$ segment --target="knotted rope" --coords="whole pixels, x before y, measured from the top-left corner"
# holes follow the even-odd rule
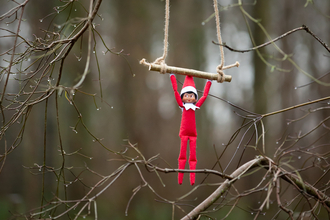
[[[220,48],[221,61],[220,65],[217,66],[217,73],[219,74],[218,79],[217,81],[221,83],[225,82],[224,81],[224,75],[223,68],[225,60],[224,59],[224,53],[222,43],[221,33],[220,24],[220,18],[219,13],[217,0],[213,0],[214,4],[215,17],[217,33],[218,43],[220,44],[219,48]]]
[[[221,62],[217,67],[216,69],[218,74],[218,80],[216,80],[220,83],[223,83],[225,80],[225,75],[223,71],[223,70],[228,69],[232,67],[238,67],[239,65],[239,64],[236,60],[236,63],[231,65],[225,66],[224,67],[225,61],[224,52],[222,44],[221,32],[220,25],[220,18],[219,13],[217,0],[213,0],[214,5],[215,17],[217,33],[217,35],[220,51],[221,58]]]
[[[230,68],[239,66],[238,62],[224,67],[224,53],[222,43],[220,27],[220,20],[218,7],[217,0],[213,0],[214,5],[215,17],[216,21],[217,35],[220,46],[221,63],[217,67],[217,74],[210,73],[189,69],[177,67],[167,66],[165,61],[167,56],[168,50],[169,23],[170,11],[170,0],[166,0],[165,7],[165,16],[164,39],[164,46],[163,55],[155,60],[153,63],[149,63],[143,58],[139,63],[149,67],[149,70],[161,72],[159,73],[164,74],[168,72],[175,73],[183,75],[190,75],[196,77],[208,79],[212,80],[216,80],[220,83],[223,83],[224,81],[231,82],[231,75],[225,75],[223,71]]]
[[[166,68],[167,66],[165,60],[167,56],[168,48],[168,38],[169,26],[170,8],[170,0],[166,0],[165,9],[165,19],[164,36],[164,44],[163,55],[155,60],[153,63],[161,65],[161,68],[160,73],[165,74],[166,72]]]
[[[164,36],[164,45],[163,54],[162,56],[157,58],[153,63],[149,63],[143,58],[140,62],[140,64],[143,64],[149,66],[149,71],[151,68],[152,64],[156,64],[161,66],[160,73],[165,75],[167,67],[165,60],[167,56],[168,48],[168,39],[169,33],[168,35],[169,30],[169,26],[170,8],[170,0],[166,0],[165,9],[165,17]]]
[[[224,78],[225,75],[220,64],[219,66],[218,64],[217,69],[218,77],[217,81],[220,83],[223,83],[225,80],[225,76]]]

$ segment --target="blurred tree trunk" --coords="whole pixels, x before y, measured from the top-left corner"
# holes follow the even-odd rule
[[[295,80],[297,72],[293,69],[292,64],[287,61],[283,61],[281,67],[281,68],[292,71],[288,72],[277,72],[280,76],[278,79],[282,89],[279,91],[281,95],[281,104],[280,108],[285,108],[289,107],[294,104],[298,104],[297,94],[295,88]],[[282,5],[281,25],[279,27],[279,33],[284,33],[294,28],[295,19],[292,15],[292,10],[297,3],[289,1],[284,1]],[[294,49],[294,45],[290,37],[282,38],[282,50],[287,54],[292,54]],[[291,119],[295,116],[293,111],[288,111],[281,115],[282,119],[281,121],[282,125],[280,126],[282,131],[286,129],[287,125],[287,119]]]
[[[257,52],[252,52],[253,58],[252,58],[254,70],[254,79],[253,88],[254,112],[261,114],[268,112],[268,105],[267,94],[269,94],[266,89],[267,87],[269,67],[262,60],[259,56]],[[261,1],[256,1],[256,5],[254,5],[250,14],[254,17],[253,18],[258,20],[263,27],[268,31],[270,24],[270,18],[269,13],[271,6],[270,0],[263,0]],[[252,35],[254,39],[255,46],[257,46],[264,43],[268,40],[263,30],[259,27],[257,23],[252,23],[251,27]],[[242,162],[246,159],[252,157],[254,153],[248,149],[247,149]],[[251,181],[241,183],[246,187],[254,187],[257,182]],[[253,198],[250,202],[251,207],[257,204],[258,200],[257,198]],[[258,50],[262,57],[266,52],[265,47]],[[258,133],[261,134],[261,129],[259,129]],[[267,120],[263,120],[264,123],[267,123]],[[265,60],[268,61],[268,59],[264,57]]]
[[[138,1],[134,2],[122,1],[113,1],[113,5],[118,13],[116,15],[116,33],[114,37],[116,48],[120,48],[124,49],[123,54],[129,54],[129,56],[125,56],[128,62],[124,59],[120,57],[115,57],[116,67],[115,73],[118,81],[115,90],[115,104],[114,108],[119,109],[121,125],[116,125],[120,132],[121,139],[128,139],[133,143],[137,143],[142,146],[146,141],[147,136],[152,139],[153,131],[144,129],[150,128],[153,118],[157,112],[157,106],[153,104],[157,98],[152,94],[148,95],[150,92],[145,84],[145,74],[147,74],[147,69],[138,75],[132,76],[138,72],[137,69],[142,68],[135,57],[142,57],[150,53],[149,49],[152,43],[150,38],[152,22],[150,15],[149,5],[148,1]],[[127,15],[124,11],[130,11],[130,16]]]
[[[266,89],[267,81],[267,71],[268,67],[260,58],[256,52],[253,55],[254,77],[253,93],[254,95],[254,112],[262,114],[267,112],[267,93]],[[253,7],[252,16],[256,19],[260,20],[260,22],[267,31],[268,29],[268,25],[271,18],[269,15],[270,7],[270,0],[263,0],[261,1],[257,1],[256,5]],[[254,24],[253,32],[252,34],[254,38],[256,45],[259,45],[267,41],[266,36],[260,27],[256,24]],[[264,53],[265,49],[263,48],[258,51],[262,54]]]
[[[150,54],[152,26],[153,18],[150,17],[150,13],[153,9],[150,1],[143,0],[141,1],[112,1],[113,10],[115,14],[114,20],[116,21],[115,33],[113,33],[114,43],[116,50],[124,49],[124,57],[113,57],[113,66],[116,82],[113,84],[114,88],[110,88],[107,96],[112,96],[117,123],[111,123],[113,130],[120,137],[113,137],[120,141],[117,145],[126,144],[124,140],[128,139],[131,143],[136,144],[138,148],[142,150],[147,158],[155,150],[159,150],[154,143],[157,138],[160,134],[158,127],[159,115],[157,111],[157,93],[151,93],[147,87],[145,82],[146,74],[150,73],[139,64],[138,57],[143,58]],[[123,181],[120,189],[115,192],[115,197],[123,199],[122,203],[111,204],[116,207],[123,213],[121,205],[127,202],[131,195],[131,189],[135,187],[136,182],[132,181]],[[133,210],[135,205],[139,206],[144,204],[143,200],[134,199],[131,205]],[[138,180],[141,177],[136,172],[125,178]],[[141,74],[138,74],[138,69],[142,69]]]

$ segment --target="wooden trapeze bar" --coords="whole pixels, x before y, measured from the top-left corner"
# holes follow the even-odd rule
[[[190,69],[178,67],[168,66],[166,64],[165,69],[163,65],[161,65],[153,63],[149,63],[144,59],[142,59],[139,63],[149,67],[149,71],[157,71],[162,73],[163,71],[167,73],[173,73],[181,75],[189,75],[194,77],[206,79],[219,81],[219,74],[217,73],[212,73],[206,72]],[[232,76],[230,75],[223,75],[224,79],[224,81],[229,82],[231,82],[232,78]],[[237,63],[232,66],[237,66],[239,65],[238,62]],[[222,69],[229,69],[227,68],[226,67]]]

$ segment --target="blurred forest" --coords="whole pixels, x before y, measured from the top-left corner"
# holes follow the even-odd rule
[[[168,74],[148,71],[139,61],[144,58],[151,62],[163,54],[165,0],[52,0],[3,0],[0,9],[0,109],[1,113],[0,150],[0,215],[2,219],[181,219],[200,204],[226,180],[233,184],[205,210],[197,215],[202,219],[330,219],[329,179],[330,113],[330,52],[327,44],[330,40],[330,0],[287,1],[283,0],[219,0],[222,39],[226,46],[225,51],[226,65],[240,61],[240,66],[224,71],[233,78],[231,82],[218,83],[213,81],[208,99],[196,113],[198,137],[197,142],[197,164],[196,185],[190,186],[187,172],[182,185],[177,184],[177,164],[180,145],[179,131],[181,112],[176,103]],[[170,4],[169,49],[166,64],[215,73],[221,60],[217,40],[213,4],[212,0],[171,0]],[[229,176],[244,164],[257,158],[263,158],[237,177]],[[300,28],[263,47],[253,48],[298,28]],[[205,79],[196,79],[196,89],[203,90]],[[185,76],[177,75],[180,90]]]

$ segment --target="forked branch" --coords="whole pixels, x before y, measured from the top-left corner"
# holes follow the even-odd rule
[[[279,172],[278,177],[286,181],[290,184],[296,187],[300,192],[312,197],[317,200],[322,204],[329,210],[330,206],[330,198],[322,192],[314,187],[310,184],[300,178],[296,175],[286,171],[279,167],[275,165],[273,161],[270,158],[258,156],[256,158],[244,164],[233,172],[230,176],[232,178],[231,180],[227,179],[206,199],[196,207],[189,213],[180,220],[185,220],[196,219],[201,213],[205,211],[213,204],[217,201],[220,196],[227,192],[231,185],[239,179],[244,174],[250,170],[256,167],[261,166],[267,169],[271,168],[275,173]],[[275,181],[278,179],[276,178],[273,180]]]

